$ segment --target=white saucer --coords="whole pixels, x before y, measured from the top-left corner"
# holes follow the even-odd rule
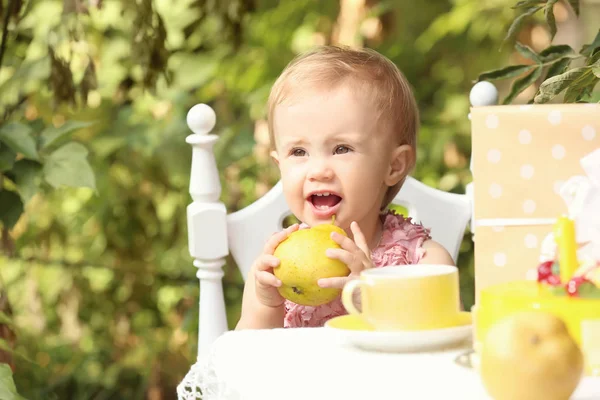
[[[414,352],[436,350],[453,347],[463,343],[467,344],[467,340],[471,340],[473,327],[470,322],[454,327],[432,330],[410,331],[376,331],[358,315],[346,315],[334,318],[326,322],[325,327],[336,331],[346,341],[352,345],[364,350],[384,352]]]

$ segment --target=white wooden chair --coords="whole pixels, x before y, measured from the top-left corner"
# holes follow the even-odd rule
[[[290,213],[283,195],[281,183],[277,183],[267,194],[242,210],[228,214],[224,204],[219,201],[221,189],[217,166],[212,149],[218,136],[209,134],[217,121],[214,111],[206,104],[199,104],[189,109],[186,122],[193,133],[185,139],[193,147],[193,153],[189,191],[193,200],[187,209],[189,245],[189,251],[194,260],[193,265],[198,268],[197,276],[200,281],[199,320],[199,334],[197,361],[178,388],[179,400],[200,398],[194,387],[196,369],[206,359],[212,343],[222,334],[228,330],[222,284],[223,270],[226,256],[231,252],[245,280],[253,261],[269,236],[282,228],[283,221]],[[432,188],[409,176],[392,203],[406,208],[410,217],[431,229],[432,238],[443,245],[457,262],[461,241],[472,214],[472,185],[467,185],[467,194],[452,194]],[[494,86],[486,82],[480,82],[471,90],[470,99],[473,106],[491,105],[496,103],[498,94]]]

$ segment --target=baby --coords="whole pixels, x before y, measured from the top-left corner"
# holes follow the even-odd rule
[[[269,97],[269,122],[272,156],[279,168],[285,198],[293,214],[307,226],[331,222],[333,214],[337,224],[347,232],[348,237],[333,232],[332,237],[342,248],[327,250],[327,257],[343,261],[351,271],[347,277],[321,279],[318,283],[323,288],[342,288],[347,281],[358,278],[363,269],[422,263],[453,265],[452,257],[441,245],[432,240],[427,229],[400,215],[385,210],[399,191],[405,179],[415,164],[416,154],[416,137],[419,124],[419,115],[415,99],[406,78],[390,60],[374,51],[366,49],[359,50],[326,46],[300,56],[289,64],[275,83]],[[277,289],[282,283],[272,274],[280,262],[273,254],[278,245],[300,226],[296,224],[272,236],[266,244],[263,253],[254,262],[244,288],[241,318],[236,329],[288,327],[317,327],[334,317],[347,314],[339,298],[330,303],[315,307],[298,305],[282,298]]]

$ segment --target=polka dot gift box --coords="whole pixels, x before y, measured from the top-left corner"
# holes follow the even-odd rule
[[[476,292],[490,285],[518,280],[535,278],[535,269],[539,261],[541,243],[551,231],[557,217],[567,211],[564,202],[559,193],[561,186],[572,176],[585,174],[580,165],[580,159],[600,146],[600,104],[558,104],[554,105],[520,105],[475,107],[471,109],[472,131],[472,159],[474,215],[475,265]]]

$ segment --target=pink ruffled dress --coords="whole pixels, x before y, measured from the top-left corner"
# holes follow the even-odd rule
[[[430,231],[419,224],[412,223],[411,218],[407,218],[392,211],[381,215],[383,226],[382,237],[377,247],[372,250],[371,259],[375,268],[393,265],[400,265],[417,264],[426,253],[422,246],[424,241],[430,239]],[[328,319],[347,314],[340,297],[331,302],[317,307],[305,306],[286,300],[285,305],[285,312],[284,327],[322,327]]]

